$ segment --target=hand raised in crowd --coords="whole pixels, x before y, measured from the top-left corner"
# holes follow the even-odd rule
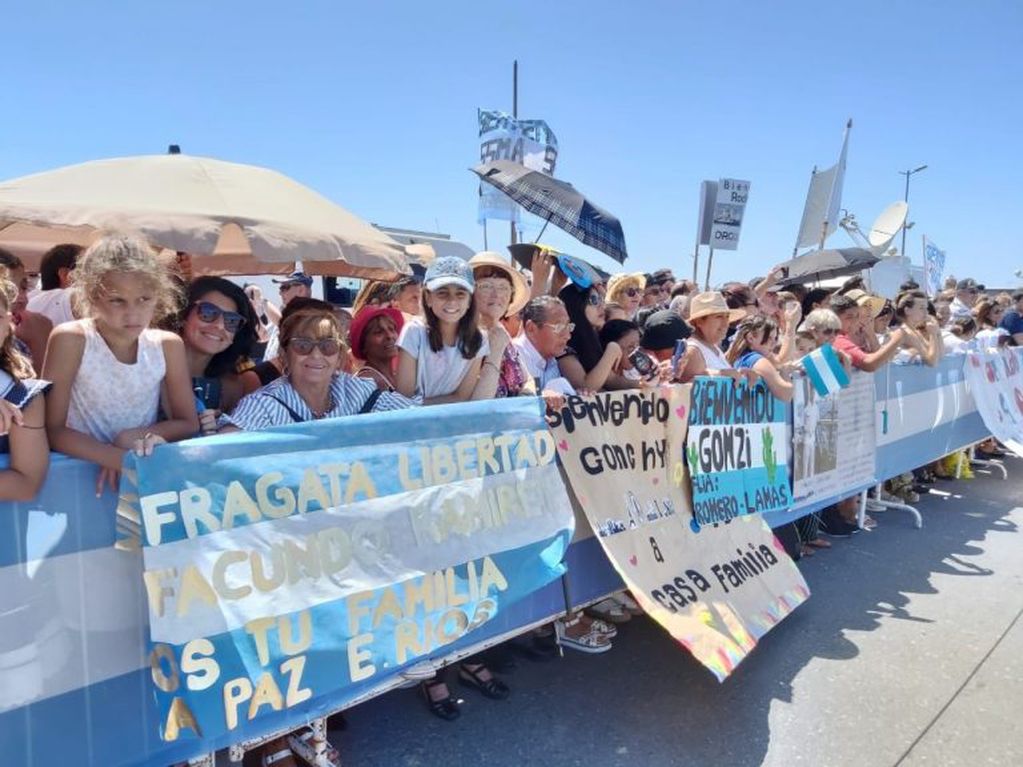
[[[551,257],[546,251],[538,250],[533,254],[531,262],[530,271],[532,276],[531,297],[536,297],[546,294],[548,282],[552,268]]]
[[[553,275],[551,281],[550,295],[558,296],[558,294],[568,281],[567,275],[559,269],[554,269]]]
[[[15,405],[5,400],[0,400],[0,435],[5,435],[9,433],[13,425],[23,425],[23,415],[21,410]]]
[[[802,316],[802,309],[800,304],[795,301],[790,301],[785,305],[784,312],[785,330],[794,332]]]
[[[498,368],[500,365],[501,358],[509,344],[511,339],[507,331],[499,321],[492,327],[487,330],[487,338],[490,350],[489,357],[492,361],[496,358]]]

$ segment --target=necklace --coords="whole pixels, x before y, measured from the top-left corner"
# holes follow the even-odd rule
[[[332,395],[328,393],[327,403],[324,409],[319,411],[315,409],[311,408],[310,409],[315,419],[318,420],[323,418],[334,409],[334,401]]]

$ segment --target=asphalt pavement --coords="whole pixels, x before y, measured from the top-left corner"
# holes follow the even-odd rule
[[[593,767],[682,765],[889,766],[1023,765],[1023,480],[1023,459],[1006,458],[1010,478],[980,473],[971,481],[942,482],[917,505],[924,517],[924,529],[914,529],[908,516],[895,510],[876,515],[878,530],[834,541],[834,547],[799,563],[813,592],[809,600],[766,636],[731,678],[720,684],[654,623],[643,616],[622,627],[610,653],[594,656],[572,653],[546,664],[522,660],[505,678],[513,692],[507,701],[491,702],[469,688],[451,687],[464,700],[461,719],[449,724],[430,715],[414,689],[394,692],[348,711],[348,729],[331,734],[346,767],[431,767],[435,765],[583,765]]]

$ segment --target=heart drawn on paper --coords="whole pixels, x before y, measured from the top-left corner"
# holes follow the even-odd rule
[[[658,478],[660,477],[654,477],[653,480],[653,484],[655,485],[659,484],[660,479]]]
[[[679,405],[675,410],[676,415],[681,419],[684,419],[686,414],[686,409],[684,405]]]
[[[629,563],[634,566],[638,565],[638,560],[637,556],[634,554],[629,557]]]
[[[567,453],[569,446],[566,440],[562,440],[556,445],[560,450]]]

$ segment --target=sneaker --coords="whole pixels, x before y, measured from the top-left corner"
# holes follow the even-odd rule
[[[883,513],[887,511],[887,507],[872,498],[868,498],[866,501],[866,511],[873,513]]]
[[[909,488],[905,488],[901,493],[901,497],[902,501],[908,504],[916,503],[920,501],[920,494]]]

